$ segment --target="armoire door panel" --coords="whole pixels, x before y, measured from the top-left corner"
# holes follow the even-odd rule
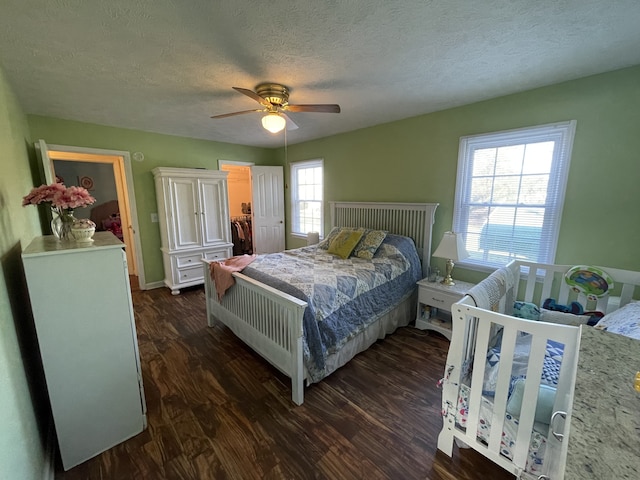
[[[200,222],[194,180],[178,178],[176,179],[171,179],[171,197],[173,217],[173,243],[172,247],[175,249],[181,249],[197,247],[201,244],[200,233]]]
[[[225,237],[227,230],[222,223],[224,219],[219,214],[219,209],[224,200],[222,187],[223,183],[218,180],[199,180],[201,225],[202,225],[202,242],[203,246],[209,246],[229,241]]]

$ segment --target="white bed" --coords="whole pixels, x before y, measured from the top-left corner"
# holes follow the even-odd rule
[[[543,306],[545,299],[552,298],[561,306],[580,304],[585,311],[610,312],[600,322],[611,329],[610,316],[616,309],[630,303],[640,282],[640,273],[604,267],[587,267],[605,271],[615,283],[615,298],[608,293],[590,297],[566,284],[565,274],[576,267],[515,261],[489,276],[453,307],[453,332],[443,382],[443,412],[444,425],[438,439],[438,448],[451,457],[455,440],[474,449],[520,478],[563,479],[569,434],[581,330],[589,318],[563,313],[543,311],[542,319],[538,321],[514,317],[514,301],[518,300]],[[558,366],[551,376],[548,371],[550,365]],[[621,332],[630,331],[626,324]]]
[[[304,381],[310,378],[303,361],[303,316],[308,303],[240,273],[233,273],[235,283],[219,302],[209,270],[209,262],[205,262],[205,285],[208,323],[211,327],[217,320],[228,326],[237,336],[274,366],[292,379],[292,401],[298,405],[303,404],[304,392]],[[368,229],[381,230],[413,239],[421,261],[423,278],[429,264],[433,221],[438,204],[355,202],[330,202],[332,227],[360,227]],[[326,369],[327,375],[343,365],[358,353],[365,350],[377,340],[394,331],[397,327],[406,325],[414,318],[416,298],[415,289],[399,304],[379,316],[375,321],[326,359]]]

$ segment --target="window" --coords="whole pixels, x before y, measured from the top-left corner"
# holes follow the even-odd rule
[[[460,142],[453,225],[454,231],[462,233],[470,256],[460,264],[499,267],[514,259],[520,259],[543,263],[554,263],[576,121],[570,121],[508,131],[463,137]]]
[[[319,232],[321,237],[323,234],[323,160],[318,159],[316,160],[292,163],[291,168],[292,200],[292,233],[306,236],[308,232]]]

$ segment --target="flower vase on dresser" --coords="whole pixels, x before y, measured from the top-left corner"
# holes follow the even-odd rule
[[[62,209],[52,208],[52,214],[51,229],[53,234],[60,240],[74,240],[71,235],[72,227],[76,219],[73,214],[73,209]]]
[[[73,241],[72,230],[74,223],[77,219],[73,216],[74,208],[85,207],[92,204],[96,201],[85,188],[75,186],[67,187],[61,183],[53,183],[49,185],[43,185],[33,188],[23,199],[22,206],[37,205],[44,203],[50,203],[50,207],[52,211],[53,218],[51,222],[51,228],[53,235],[62,241]],[[87,234],[85,232],[82,236],[83,240]],[[93,226],[95,230],[95,224]]]

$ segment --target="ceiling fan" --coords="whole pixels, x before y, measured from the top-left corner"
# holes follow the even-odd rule
[[[242,111],[212,116],[211,118],[215,119],[256,112],[263,112],[267,114],[262,118],[262,126],[272,133],[276,133],[288,126],[288,129],[297,129],[298,127],[285,112],[310,112],[333,113],[340,113],[340,106],[335,104],[316,104],[294,105],[288,103],[289,95],[289,89],[284,85],[273,83],[264,83],[256,86],[255,91],[238,87],[231,87],[235,90],[251,98],[263,106],[263,108]]]

